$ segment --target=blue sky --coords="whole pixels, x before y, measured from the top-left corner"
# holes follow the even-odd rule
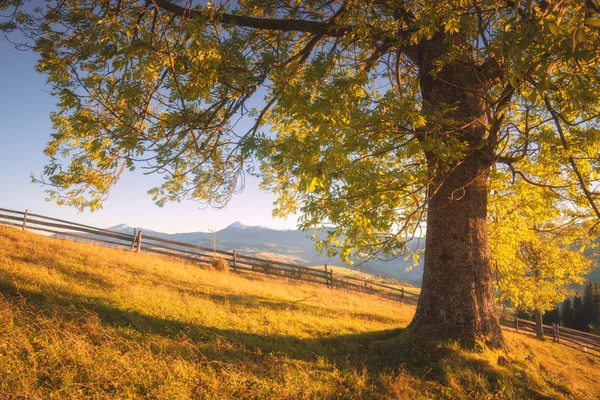
[[[74,209],[45,201],[44,187],[31,182],[30,174],[40,177],[47,159],[43,151],[52,131],[49,115],[54,109],[54,98],[50,95],[45,77],[34,70],[37,57],[34,53],[17,50],[2,36],[0,45],[0,207],[23,211],[27,209],[35,213],[102,227],[108,227],[122,223],[170,233],[224,228],[237,220],[249,225],[261,225],[279,229],[295,229],[297,218],[291,217],[286,220],[272,218],[271,211],[275,196],[259,191],[257,179],[246,176],[246,188],[242,194],[235,196],[226,209],[217,211],[210,208],[201,209],[196,202],[169,203],[162,208],[157,208],[146,191],[157,183],[159,178],[155,176],[145,176],[141,172],[125,173],[106,201],[102,210],[92,213],[88,211],[80,213]]]

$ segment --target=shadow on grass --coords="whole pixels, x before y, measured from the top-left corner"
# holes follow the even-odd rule
[[[370,381],[377,382],[379,374],[396,372],[401,370],[420,381],[433,382],[438,388],[448,385],[449,380],[457,381],[455,377],[448,377],[457,368],[470,371],[465,379],[470,380],[469,376],[483,377],[485,387],[500,388],[509,382],[529,398],[546,398],[543,394],[527,386],[508,371],[486,360],[469,357],[467,353],[446,343],[412,335],[409,329],[397,329],[320,338],[302,339],[293,336],[255,334],[233,329],[225,329],[183,322],[144,314],[134,310],[123,310],[108,304],[105,299],[83,297],[55,289],[42,293],[20,289],[11,283],[0,280],[0,294],[9,299],[22,299],[37,313],[65,320],[84,318],[91,313],[98,317],[103,325],[115,328],[117,333],[128,340],[144,342],[146,337],[157,335],[162,338],[178,341],[192,341],[198,350],[199,356],[208,361],[251,364],[270,354],[282,355],[288,358],[313,363],[315,369],[330,370],[332,365],[342,371],[367,371]],[[154,352],[163,356],[171,356],[165,348]],[[326,359],[326,364],[317,362]],[[198,355],[191,355],[197,359]]]
[[[170,339],[179,340],[184,335],[194,341],[202,343],[224,340],[230,343],[236,357],[246,353],[252,354],[279,353],[295,359],[306,361],[315,361],[322,356],[331,362],[340,362],[347,366],[350,358],[358,360],[357,355],[364,356],[364,345],[374,341],[396,336],[401,333],[402,329],[352,335],[305,340],[291,336],[275,335],[260,335],[232,329],[224,329],[179,321],[141,313],[135,310],[124,310],[110,304],[104,298],[84,297],[52,287],[41,286],[40,292],[19,288],[12,283],[0,280],[0,294],[8,298],[20,298],[26,300],[36,311],[48,316],[72,319],[74,315],[73,308],[82,314],[93,312],[98,316],[103,324],[118,328],[127,328],[143,335],[157,335]],[[217,294],[213,299],[256,306],[270,305],[277,311],[284,303],[274,303],[268,299],[258,296],[233,294],[229,295]],[[363,360],[355,366],[370,367]]]

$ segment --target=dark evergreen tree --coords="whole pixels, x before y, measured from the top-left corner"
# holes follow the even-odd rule
[[[585,317],[583,310],[583,303],[581,297],[577,294],[573,299],[573,328],[582,331],[588,331],[589,329],[588,322]]]
[[[568,298],[562,303],[561,310],[561,318],[563,326],[567,327],[568,328],[573,328],[574,316],[573,310],[572,303],[570,298]]]
[[[598,330],[600,323],[600,285],[596,280],[593,284],[593,302],[594,304],[591,323],[595,328],[595,330]]]
[[[561,321],[560,312],[557,304],[556,308],[546,311],[543,315],[543,323],[547,325],[551,325],[555,323],[560,324]]]
[[[532,313],[525,309],[521,308],[517,308],[516,312],[516,316],[521,319],[530,320],[532,321],[533,319]]]
[[[585,285],[583,298],[582,303],[582,317],[589,331],[589,325],[593,324],[595,309],[595,302],[592,283],[589,282]]]

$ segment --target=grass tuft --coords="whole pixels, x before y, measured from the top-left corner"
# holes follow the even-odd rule
[[[213,257],[212,264],[211,262],[212,267],[214,270],[224,272],[229,271],[229,265],[226,260],[220,257]]]

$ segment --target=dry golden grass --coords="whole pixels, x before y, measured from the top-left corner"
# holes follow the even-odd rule
[[[372,282],[384,284],[399,289],[404,287],[407,296],[413,295],[414,296],[418,296],[420,292],[420,288],[417,288],[408,282],[402,281],[396,279],[379,277],[374,275],[362,272],[360,270],[349,267],[334,266],[328,265],[328,268],[332,270],[335,278],[355,278],[363,281],[365,280]],[[323,268],[323,266],[312,266],[312,268]]]
[[[0,398],[162,398],[258,398],[353,398],[599,398],[598,360],[561,346],[507,333],[507,338],[514,351],[510,354],[489,350],[471,353],[452,345],[410,336],[404,329],[415,310],[410,306],[372,296],[253,274],[224,273],[164,258],[49,238],[0,227]],[[506,367],[496,365],[501,354],[510,360]]]

